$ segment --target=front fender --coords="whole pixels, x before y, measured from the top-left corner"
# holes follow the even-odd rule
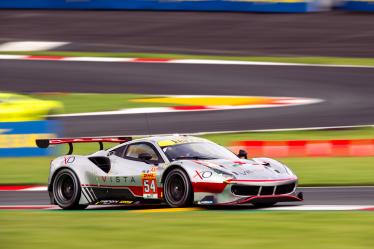
[[[282,163],[274,159],[270,158],[253,158],[253,160],[259,163],[268,163],[271,167],[289,175],[292,176],[296,177],[296,176],[290,168]]]
[[[224,175],[218,173],[220,172],[224,173],[224,171],[217,169],[215,169],[216,165],[213,165],[209,166],[209,163],[205,162],[186,160],[182,160],[178,162],[173,165],[178,166],[184,169],[188,175],[190,179],[191,183],[200,182],[222,183],[226,180],[229,178],[227,177],[222,176]]]

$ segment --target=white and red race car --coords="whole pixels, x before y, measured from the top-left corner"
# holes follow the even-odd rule
[[[206,205],[233,205],[250,203],[257,206],[271,206],[278,202],[303,201],[302,193],[296,193],[298,177],[285,165],[275,160],[268,158],[258,158],[248,159],[244,151],[236,155],[224,147],[205,139],[190,136],[175,135],[171,136],[155,136],[132,140],[128,137],[69,138],[61,139],[44,139],[36,141],[38,147],[46,148],[52,145],[67,143],[70,148],[68,155],[58,157],[51,162],[48,189],[52,203],[58,205],[64,209],[81,209],[94,204],[125,204],[148,203],[166,203],[172,207],[181,207],[195,204]],[[73,155],[73,144],[83,142],[99,142],[100,150],[90,155]],[[103,149],[103,142],[113,142],[121,144],[106,150]]]

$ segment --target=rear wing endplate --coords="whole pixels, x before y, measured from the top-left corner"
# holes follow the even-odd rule
[[[50,145],[67,144],[69,145],[69,150],[67,154],[69,155],[73,153],[73,144],[76,143],[89,143],[98,142],[100,150],[104,149],[103,143],[105,142],[118,143],[124,143],[132,140],[132,137],[84,137],[82,138],[65,138],[43,139],[37,139],[36,141],[36,145],[40,148],[48,148]]]

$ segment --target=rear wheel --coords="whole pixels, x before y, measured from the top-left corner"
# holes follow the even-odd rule
[[[165,199],[168,205],[172,207],[183,207],[191,205],[193,200],[193,192],[191,184],[188,175],[181,169],[177,168],[170,171],[166,177],[164,184],[164,191]]]
[[[80,185],[79,180],[75,174],[69,169],[64,169],[59,171],[55,177],[53,183],[53,197],[55,201],[61,208],[66,209],[84,209],[89,205],[80,205],[79,202],[81,194],[81,189]]]

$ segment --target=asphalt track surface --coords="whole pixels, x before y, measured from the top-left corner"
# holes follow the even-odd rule
[[[297,202],[291,203],[279,203],[278,205],[353,205],[374,205],[374,187],[324,187],[322,188],[299,188],[298,190],[303,192],[305,201],[301,203]],[[0,191],[0,206],[5,205],[50,205],[47,191]]]
[[[57,49],[71,51],[157,52],[164,53],[184,53],[234,55],[301,55],[325,56],[374,57],[374,24],[371,13],[351,13],[342,11],[302,14],[283,14],[190,12],[102,11],[67,11],[35,10],[0,10],[0,43],[9,41],[30,40],[65,41],[73,44]]]
[[[182,133],[216,131],[316,127],[374,124],[374,83],[374,69],[366,68],[303,67],[297,66],[248,66],[226,65],[203,65],[140,63],[63,62],[55,61],[22,61],[0,60],[0,90],[22,92],[93,92],[116,93],[179,94],[234,95],[282,96],[320,98],[325,102],[302,106],[256,109],[178,113],[139,114],[104,116],[70,117],[60,118],[64,123],[64,136],[134,135],[169,133]]]

